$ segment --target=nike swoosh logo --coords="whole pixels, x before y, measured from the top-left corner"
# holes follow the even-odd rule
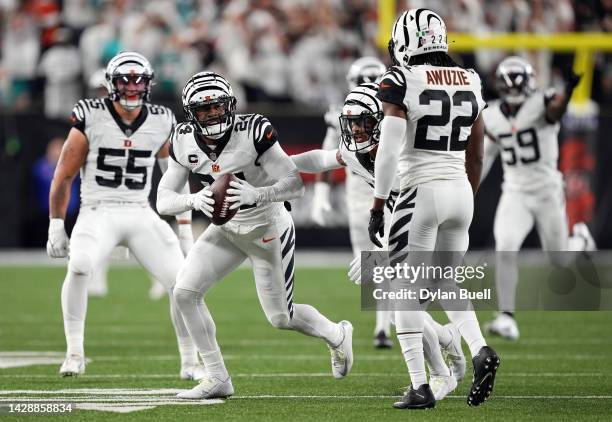
[[[479,384],[480,385],[482,385],[487,379],[488,378],[492,377],[492,373],[490,372],[488,373],[484,376]]]
[[[389,88],[393,85],[381,82],[379,86],[381,86],[379,87],[383,89],[388,88]]]
[[[425,397],[422,395],[418,393],[415,393],[415,395],[419,397],[424,399]]]
[[[267,135],[266,133],[266,138],[269,139],[271,139],[273,133],[272,132],[271,130]]]
[[[262,238],[262,242],[265,243],[267,243],[275,239],[275,237],[267,239],[266,238]]]

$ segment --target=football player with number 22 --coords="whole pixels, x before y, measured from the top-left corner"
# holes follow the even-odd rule
[[[480,78],[475,71],[461,68],[449,57],[445,22],[434,12],[427,9],[411,9],[401,14],[394,23],[388,49],[394,64],[382,77],[377,96],[382,102],[384,115],[374,172],[375,176],[374,199],[369,226],[371,240],[380,247],[378,236],[384,233],[384,206],[396,177],[399,176],[400,190],[391,219],[388,244],[392,265],[399,256],[408,256],[408,265],[419,265],[418,257],[434,251],[448,251],[461,256],[467,250],[469,242],[468,231],[473,215],[473,198],[479,186],[482,163],[484,133],[481,113],[486,104],[482,97]],[[395,310],[396,333],[411,378],[411,386],[405,396],[393,407],[404,409],[418,409],[435,407],[435,399],[426,377],[422,342],[426,305],[418,300],[406,301],[409,310]],[[469,346],[474,368],[472,385],[467,397],[468,406],[477,406],[484,402],[492,391],[500,359],[496,352],[485,343],[475,312],[469,302],[463,310],[451,309],[441,301],[451,322],[455,325]],[[398,288],[413,288],[408,280],[394,280]]]

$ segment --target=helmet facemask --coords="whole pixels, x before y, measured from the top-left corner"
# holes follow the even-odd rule
[[[340,121],[341,134],[342,140],[349,151],[362,153],[366,153],[375,148],[378,144],[380,136],[380,123],[383,117],[383,112],[372,113],[368,111],[364,111],[359,115],[351,114],[342,114],[339,119]]]
[[[118,102],[125,110],[133,110],[143,105],[143,103],[150,100],[150,90],[154,76],[154,72],[148,60],[140,54],[135,52],[126,51],[118,54],[111,59],[107,65],[105,73],[106,86],[110,100],[114,102]]]
[[[227,131],[233,126],[236,106],[236,99],[232,96],[223,96],[205,101],[199,101],[189,105],[185,109],[186,116],[192,121],[201,134],[207,138],[215,140],[222,138]]]
[[[496,86],[501,98],[510,105],[516,106],[521,104],[525,101],[527,97],[531,95],[535,89],[535,81],[531,65],[523,60],[511,58],[502,62],[499,66],[496,72]]]
[[[151,77],[147,75],[140,74],[120,74],[111,76],[111,87],[112,87],[110,95],[112,101],[118,101],[123,108],[127,110],[133,110],[141,106],[144,102],[149,100],[150,93]]]

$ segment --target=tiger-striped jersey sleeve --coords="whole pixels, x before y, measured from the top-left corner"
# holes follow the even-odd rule
[[[278,135],[275,129],[266,117],[259,115],[255,115],[252,124],[249,124],[250,135],[254,143],[255,149],[258,155],[261,155],[274,145],[278,140]]]
[[[400,107],[405,111],[407,111],[407,107],[405,103],[406,91],[407,87],[406,78],[403,72],[397,66],[393,66],[384,74],[379,84],[379,90],[378,88],[377,98],[384,102],[392,103]]]
[[[86,113],[86,106],[83,100],[80,100],[74,107],[71,114],[70,119],[71,126],[77,129],[85,135]]]

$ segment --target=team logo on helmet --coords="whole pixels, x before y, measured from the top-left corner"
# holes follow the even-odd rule
[[[418,55],[439,51],[448,52],[447,36],[446,25],[440,16],[429,9],[421,8],[419,9],[411,9],[401,14],[395,22],[392,30],[392,34],[389,44],[389,52],[395,65],[407,66],[411,57]]]
[[[340,118],[340,124],[342,141],[348,150],[363,153],[371,151],[379,142],[380,132],[380,123],[383,117],[382,106],[381,102],[375,97],[379,86],[373,83],[367,83],[358,86],[351,90],[345,100]]]
[[[182,93],[182,102],[186,118],[193,123],[197,131],[207,138],[212,139],[219,139],[232,128],[234,122],[236,102],[231,86],[225,78],[213,72],[204,71],[193,75],[187,82]]]
[[[385,73],[386,69],[385,65],[378,59],[374,57],[363,57],[354,61],[351,65],[347,74],[347,80],[350,90],[354,89],[356,86],[365,83],[378,83],[383,74]]]
[[[111,59],[107,66],[105,74],[106,87],[109,94],[109,98],[113,101],[118,101],[122,107],[128,110],[132,110],[138,107],[142,106],[143,102],[150,100],[150,90],[154,74],[153,70],[148,60],[140,54],[135,52],[121,52]]]
[[[502,99],[509,104],[514,105],[522,104],[528,96],[532,94],[535,90],[535,78],[533,69],[529,62],[522,58],[517,56],[510,56],[503,60],[498,66],[496,73],[496,86]]]

